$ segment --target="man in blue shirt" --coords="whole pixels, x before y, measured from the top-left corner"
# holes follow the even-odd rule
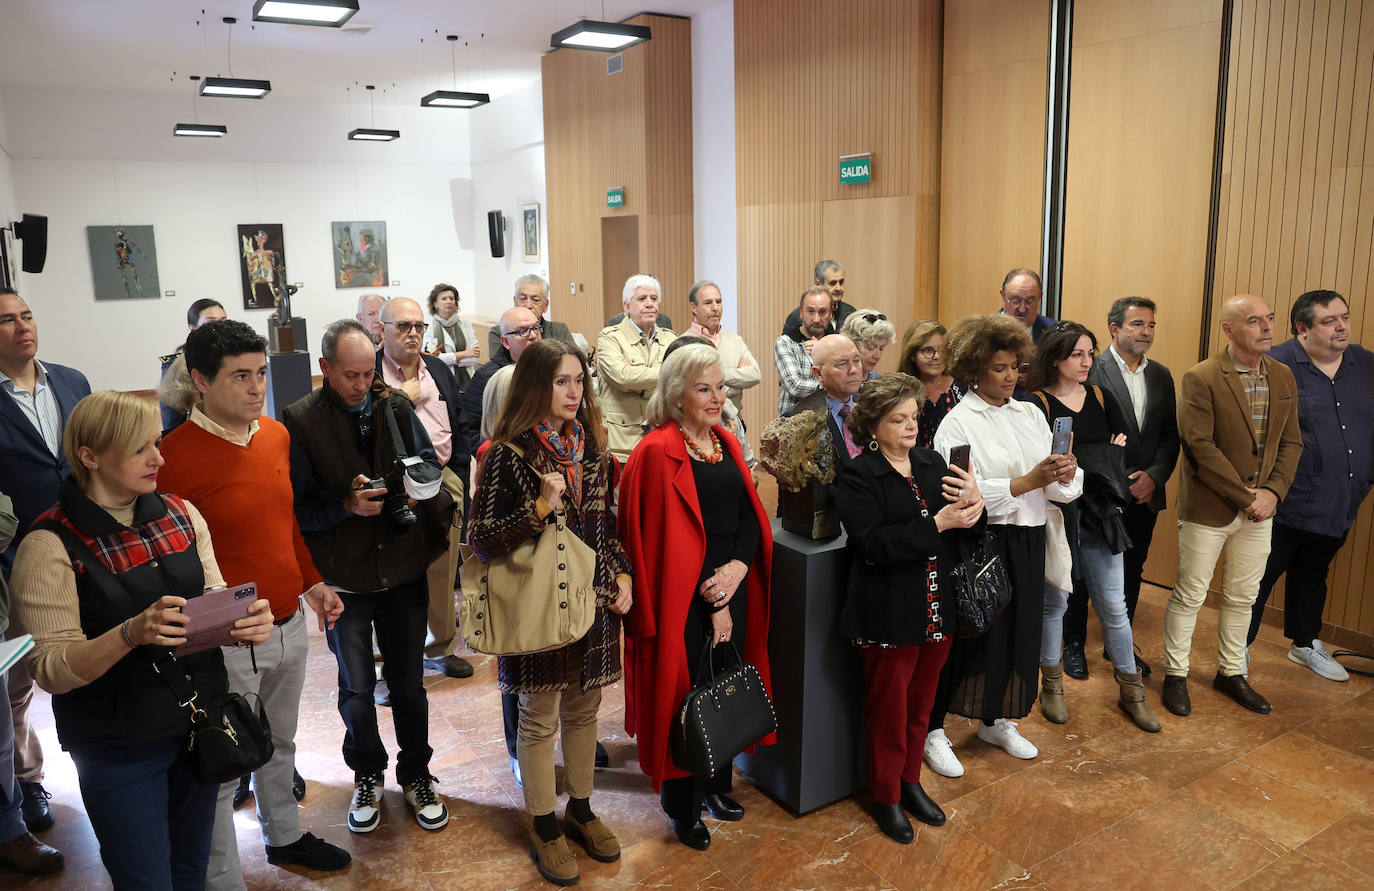
[[[1282,501],[1274,519],[1271,549],[1252,614],[1247,643],[1254,642],[1271,589],[1281,575],[1287,574],[1284,614],[1285,636],[1291,639],[1289,659],[1332,681],[1347,681],[1350,677],[1319,641],[1330,564],[1343,544],[1374,478],[1374,354],[1349,341],[1352,328],[1348,304],[1340,294],[1329,290],[1313,290],[1300,295],[1290,311],[1293,338],[1273,348],[1269,355],[1288,366],[1296,378],[1303,451],[1288,497]]]

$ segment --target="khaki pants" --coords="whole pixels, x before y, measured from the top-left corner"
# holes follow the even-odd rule
[[[446,467],[442,470],[442,483],[454,500],[456,508],[455,521],[449,532],[449,548],[432,563],[427,572],[429,603],[427,618],[427,632],[424,657],[428,659],[441,659],[453,653],[456,637],[457,616],[455,602],[455,580],[460,560],[460,534],[464,503],[464,484],[453,471]]]
[[[1198,611],[1203,604],[1219,556],[1225,554],[1218,625],[1220,674],[1231,676],[1241,674],[1251,613],[1270,550],[1272,519],[1254,523],[1242,511],[1229,525],[1218,527],[1179,521],[1179,560],[1177,583],[1166,607],[1164,637],[1167,676],[1186,677],[1189,671],[1191,644]]]
[[[583,658],[583,644],[573,644],[568,660],[568,689],[561,691],[521,695],[517,739],[517,756],[521,770],[526,807],[530,814],[536,816],[552,813],[556,809],[557,793],[554,758],[554,738],[561,728],[567,791],[570,797],[589,798],[593,787],[597,733],[597,714],[601,698],[600,688],[579,692]]]
[[[30,722],[29,715],[30,706],[34,696],[35,683],[22,660],[13,665],[7,675],[8,694],[14,729],[14,768],[16,777],[21,783],[41,782],[44,776],[43,768],[44,760],[39,739]]]

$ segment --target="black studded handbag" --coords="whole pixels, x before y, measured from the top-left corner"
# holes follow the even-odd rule
[[[948,578],[955,596],[958,634],[965,638],[975,638],[985,634],[1010,601],[1013,591],[1002,558],[997,552],[991,535],[985,533],[971,546],[961,544],[961,561],[949,572]]]
[[[684,697],[673,723],[671,745],[674,763],[680,769],[704,780],[732,762],[733,758],[777,729],[776,717],[771,699],[756,666],[743,661],[733,642],[722,644],[734,658],[734,666],[722,665],[720,672],[715,671],[713,641],[707,640],[697,667],[697,686]]]

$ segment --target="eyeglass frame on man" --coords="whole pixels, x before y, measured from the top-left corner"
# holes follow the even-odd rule
[[[398,332],[404,335],[411,332],[422,333],[427,326],[425,322],[421,321],[402,321],[396,322],[383,320],[383,324],[395,327]]]
[[[508,332],[504,332],[502,336],[515,337],[523,339],[528,339],[534,334],[539,334],[542,338],[543,326],[542,322],[532,326],[528,326],[512,330]]]

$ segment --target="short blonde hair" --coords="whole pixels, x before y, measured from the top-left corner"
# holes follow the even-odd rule
[[[856,310],[847,317],[838,333],[850,338],[856,345],[872,346],[881,341],[885,341],[889,346],[896,338],[895,328],[879,310],[866,308]]]
[[[501,368],[488,379],[482,394],[482,411],[479,437],[484,441],[492,439],[499,416],[505,405],[511,382],[515,369],[515,362]]]
[[[83,491],[89,487],[91,470],[79,459],[78,451],[83,445],[98,456],[114,453],[121,457],[131,455],[160,432],[160,421],[156,404],[148,399],[128,393],[103,389],[84,397],[76,404],[66,422],[63,435],[63,445],[74,478]]]
[[[657,385],[646,406],[646,423],[651,428],[656,428],[671,420],[679,422],[684,418],[679,402],[688,387],[710,366],[720,367],[720,354],[714,346],[703,344],[693,344],[676,349],[665,360],[661,368]]]

